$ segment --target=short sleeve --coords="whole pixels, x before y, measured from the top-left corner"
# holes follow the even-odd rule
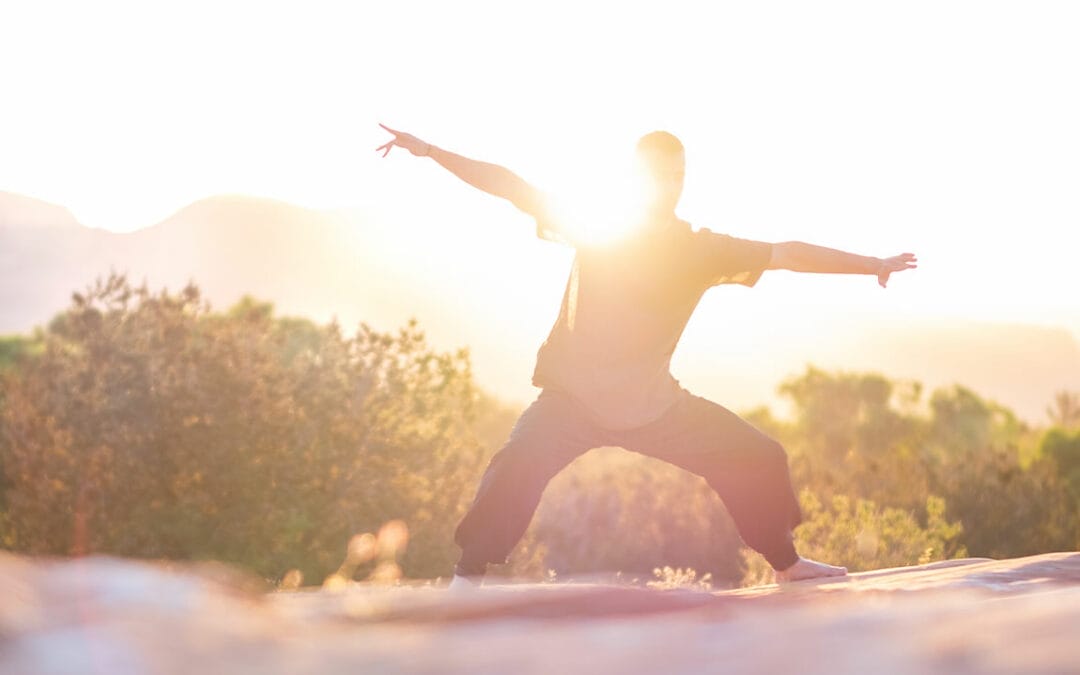
[[[767,268],[772,256],[772,244],[760,241],[739,238],[702,229],[696,233],[698,239],[695,258],[705,287],[735,283],[750,287],[754,286]]]

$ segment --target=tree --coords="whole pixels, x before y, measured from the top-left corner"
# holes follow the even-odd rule
[[[884,504],[922,511],[925,506],[928,479],[924,460],[919,451],[925,424],[911,413],[921,394],[921,385],[914,382],[894,383],[878,373],[829,373],[809,366],[805,373],[782,382],[779,392],[793,401],[796,419],[785,444],[791,457],[793,478],[798,485],[811,485],[820,498],[827,499],[834,495],[852,495]]]
[[[1080,506],[1080,429],[1073,433],[1061,428],[1051,428],[1045,434],[1040,444],[1040,455],[1054,462],[1059,474],[1065,481]]]
[[[1052,405],[1047,407],[1047,414],[1053,424],[1066,430],[1075,429],[1080,429],[1080,393],[1063,390],[1056,393]]]

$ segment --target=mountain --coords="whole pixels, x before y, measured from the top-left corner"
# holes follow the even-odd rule
[[[273,200],[241,196],[219,196],[197,201],[155,225],[130,233],[116,233],[79,226],[66,209],[9,193],[0,193],[0,333],[27,332],[69,306],[71,295],[113,270],[126,273],[133,282],[176,291],[193,280],[216,309],[227,308],[245,294],[273,302],[280,314],[304,316],[322,322],[336,317],[348,333],[362,320],[381,330],[394,330],[415,316],[436,349],[471,348],[476,380],[495,394],[515,404],[526,404],[536,393],[530,382],[535,355],[557,311],[569,259],[563,252],[549,249],[540,257],[532,256],[536,242],[514,235],[494,242],[490,233],[471,241],[426,240],[373,221],[360,212],[312,210]],[[688,329],[673,361],[673,372],[688,389],[739,411],[760,404],[777,405],[776,384],[812,364],[826,369],[873,370],[894,378],[917,379],[929,388],[960,383],[1009,407],[1029,421],[1041,424],[1053,395],[1061,389],[1080,390],[1080,343],[1064,328],[944,319],[906,320],[824,314],[811,307],[804,317],[767,311],[738,293],[747,289],[713,289]],[[463,246],[488,246],[480,265],[462,261]],[[722,331],[724,321],[740,326],[736,333]]]
[[[920,381],[925,387],[925,394],[935,388],[961,384],[983,397],[1002,403],[1028,421],[1039,423],[1047,421],[1046,409],[1056,391],[1064,389],[1080,392],[1080,342],[1065,328],[951,319],[875,320],[851,324],[850,330],[838,330],[814,361],[819,367],[859,371],[874,370],[892,378]]]
[[[9,192],[0,191],[0,231],[5,230],[31,228],[43,229],[41,228],[68,230],[81,227],[69,209],[27,196]]]
[[[18,218],[30,211],[13,200],[0,201],[0,210],[15,202],[20,207],[0,214],[0,222],[14,223],[0,232],[0,332],[25,331],[48,320],[68,305],[72,294],[113,270],[124,273],[135,283],[145,280],[152,289],[179,289],[193,280],[217,309],[230,305],[246,294],[274,301],[282,312],[304,315],[324,322],[334,316],[350,321],[376,316],[389,326],[404,322],[419,299],[408,278],[385,263],[376,252],[364,246],[366,224],[358,214],[314,211],[267,199],[236,196],[219,196],[195,202],[158,224],[130,233],[116,233],[79,226],[29,226]],[[41,207],[32,212],[40,224],[41,214],[60,213],[63,209]]]
[[[971,321],[911,320],[882,322],[839,341],[830,361],[850,369],[876,368],[888,375],[917,380],[930,387],[960,383],[981,395],[1007,405],[1027,420],[1046,421],[1046,411],[1053,391],[1065,388],[1080,392],[1080,342],[1065,328]]]

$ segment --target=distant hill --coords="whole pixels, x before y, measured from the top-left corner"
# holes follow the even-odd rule
[[[1080,345],[1072,333],[1062,328],[952,320],[948,321],[921,320],[900,322],[882,322],[870,330],[863,330],[839,341],[832,361],[854,369],[875,367],[887,374],[918,380],[931,387],[959,382],[981,395],[1008,405],[1025,418],[1042,422],[1046,421],[1045,409],[1052,399],[1048,392],[1063,388],[1080,391]]]
[[[895,380],[916,380],[924,385],[924,403],[933,389],[959,384],[1010,408],[1029,423],[1040,424],[1047,422],[1046,409],[1057,390],[1080,391],[1080,342],[1065,328],[938,318],[904,319],[872,317],[841,317],[822,312],[814,326],[801,325],[799,332],[786,335],[780,322],[764,318],[758,323],[740,324],[741,338],[734,346],[724,335],[715,336],[711,345],[697,333],[678,349],[672,371],[690,391],[714,398],[729,408],[740,410],[763,404],[775,405],[782,414],[788,406],[776,396],[776,387],[782,380],[804,373],[808,365],[831,371],[877,372]],[[792,317],[793,326],[806,321],[805,316]]]
[[[23,229],[29,228],[70,229],[82,227],[71,213],[66,208],[27,196],[9,192],[0,191],[0,230]]]
[[[494,258],[486,269],[464,268],[451,252],[437,250],[438,242],[409,242],[407,233],[390,233],[355,212],[310,210],[278,201],[241,196],[219,196],[197,201],[158,224],[125,235],[83,227],[64,208],[9,193],[0,193],[0,333],[27,332],[69,306],[71,294],[113,269],[127,273],[131,281],[177,290],[193,279],[216,309],[226,308],[245,294],[274,302],[280,313],[326,321],[336,316],[348,332],[361,320],[383,330],[395,329],[415,315],[438,349],[471,348],[477,381],[497,395],[520,405],[535,396],[530,380],[535,354],[555,316],[566,271],[558,258],[527,262],[512,250]],[[690,329],[672,365],[682,384],[735,410],[775,401],[775,387],[781,379],[802,372],[809,362],[828,369],[875,370],[892,377],[918,379],[930,388],[957,382],[1012,408],[1030,421],[1045,422],[1045,407],[1059,389],[1080,390],[1080,345],[1068,329],[939,319],[907,320],[828,316],[799,320],[798,332],[790,334],[775,316],[745,316],[740,327],[741,339]],[[714,319],[736,304],[728,294],[701,313]],[[521,276],[547,278],[536,289],[520,282]]]
[[[876,371],[892,378],[920,381],[925,387],[924,398],[933,388],[961,384],[986,398],[1005,404],[1028,421],[1042,423],[1047,420],[1046,410],[1055,392],[1061,389],[1080,391],[1080,344],[1068,330],[1062,328],[949,319],[879,320],[851,323],[846,330],[838,330],[815,351],[814,362],[818,367],[851,371]]]
[[[365,225],[357,214],[320,212],[266,199],[236,196],[219,196],[193,203],[159,224],[126,234],[86,228],[57,217],[55,226],[45,226],[47,213],[71,215],[57,206],[33,204],[32,210],[16,199],[0,199],[0,223],[12,223],[0,232],[0,332],[26,331],[47,321],[69,304],[71,294],[112,270],[125,273],[135,284],[145,280],[152,289],[177,289],[194,280],[217,309],[230,305],[245,294],[274,301],[282,311],[327,320],[332,316],[364,317],[401,324],[412,305],[409,279],[379,258],[376,252],[363,245]],[[18,220],[28,214],[31,221]],[[1,210],[16,205],[9,213]]]

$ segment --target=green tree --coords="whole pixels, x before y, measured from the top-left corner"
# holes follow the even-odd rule
[[[1032,434],[1013,412],[960,385],[934,391],[930,404],[929,433],[923,445],[930,470],[930,492],[943,496],[948,504],[950,517],[959,519],[964,525],[963,541],[972,555],[999,558],[1014,557],[1067,548],[1073,545],[1072,522],[1064,487],[1050,464],[1037,460],[1026,467],[1022,459],[1027,453],[1024,446]]]
[[[337,325],[317,326],[301,319],[275,319],[271,305],[246,299],[223,314],[213,313],[193,285],[176,294],[148,292],[115,275],[73,298],[73,305],[46,329],[42,353],[6,377],[0,433],[7,516],[6,545],[26,552],[58,554],[90,552],[169,558],[212,558],[240,564],[273,578],[294,567],[317,581],[339,565],[351,535],[374,530],[390,519],[406,520],[414,540],[402,562],[409,576],[433,576],[448,572],[456,551],[449,537],[470,496],[462,487],[474,482],[490,452],[473,429],[503,415],[475,391],[466,351],[443,355],[432,351],[414,322],[392,335],[361,326],[355,337],[345,337]]]
[[[922,512],[928,492],[927,468],[920,452],[920,443],[926,425],[912,412],[921,394],[921,385],[913,382],[895,383],[881,375],[843,372],[829,373],[809,366],[806,372],[781,384],[779,391],[794,402],[795,418],[791,433],[785,444],[791,457],[793,478],[798,485],[812,486],[820,498],[829,499],[835,495],[849,495]]]
[[[41,353],[42,345],[40,335],[27,337],[18,335],[0,336],[0,373],[10,370],[25,358]]]
[[[1072,495],[1080,506],[1080,430],[1073,432],[1057,427],[1048,430],[1043,437],[1040,444],[1039,452],[1041,456],[1055,463],[1058,474],[1064,479]]]
[[[1053,404],[1047,408],[1047,414],[1053,424],[1066,430],[1080,429],[1080,393],[1063,390],[1056,393]]]

